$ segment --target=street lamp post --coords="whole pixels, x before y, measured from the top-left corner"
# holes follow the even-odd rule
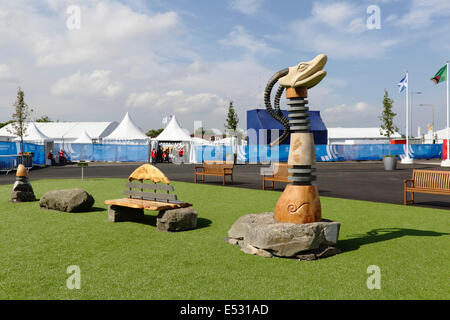
[[[434,105],[430,104],[419,104],[419,106],[431,106],[432,108],[432,139],[434,144],[434,137],[435,139],[434,131],[435,133],[434,120]]]
[[[411,137],[414,138],[412,123],[413,123],[412,121],[412,117],[413,101],[413,95],[416,94],[422,94],[422,92],[421,91],[417,91],[415,92],[411,92],[410,105],[410,127]]]
[[[410,101],[408,104],[408,91],[406,95],[407,101],[406,103],[407,107],[407,113],[406,111],[407,116],[406,125],[406,145],[405,156],[401,161],[402,164],[413,164],[414,162],[413,157],[412,159],[409,155],[409,139],[410,133],[408,132],[412,132],[412,108],[413,104],[412,102],[414,93],[415,94],[422,94],[422,92],[421,91],[417,91],[415,92],[411,92],[410,97]],[[411,137],[413,137],[413,134],[411,134]],[[409,116],[409,120],[408,122],[408,118]],[[409,126],[409,131],[408,129]]]

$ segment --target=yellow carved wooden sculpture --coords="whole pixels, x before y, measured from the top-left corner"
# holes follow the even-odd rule
[[[138,180],[140,181],[147,180],[151,181],[155,183],[159,183],[160,182],[168,184],[170,183],[170,180],[157,168],[149,164],[144,164],[131,173],[128,179],[129,181]]]

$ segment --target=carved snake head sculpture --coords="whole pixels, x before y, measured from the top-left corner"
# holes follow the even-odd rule
[[[318,84],[326,75],[326,71],[322,70],[327,62],[327,56],[323,54],[320,54],[310,61],[306,62],[301,62],[297,65],[289,68],[288,74],[278,79],[280,85],[286,88],[292,87],[293,88],[302,87],[311,88]]]
[[[285,88],[295,88],[302,87],[311,88],[318,84],[326,75],[326,71],[322,70],[327,62],[327,56],[323,54],[319,54],[313,59],[307,62],[301,62],[295,66],[281,70],[274,74],[268,81],[264,94],[264,98],[266,109],[273,118],[281,123],[284,128],[284,132],[276,141],[271,143],[271,146],[281,143],[290,133],[289,126],[289,121],[282,113],[279,106],[281,96]],[[274,99],[274,108],[272,108],[271,97],[272,87],[278,82],[280,85]]]

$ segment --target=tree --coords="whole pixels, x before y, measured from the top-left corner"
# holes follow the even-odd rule
[[[14,122],[14,120],[10,120],[5,122],[0,123],[0,128],[1,128],[9,124]]]
[[[50,119],[47,115],[44,115],[39,118],[34,121],[36,122],[40,122],[45,123],[52,122],[54,121]]]
[[[394,118],[397,114],[392,111],[393,105],[393,100],[389,98],[387,89],[385,91],[383,101],[383,110],[381,115],[379,118],[382,123],[380,127],[380,134],[387,137],[389,140],[389,156],[391,155],[390,138],[393,134],[399,130],[394,124]]]
[[[147,132],[146,135],[151,137],[155,137],[159,135],[164,129],[162,128],[158,129],[152,129]]]
[[[231,101],[230,101],[228,109],[228,112],[226,121],[225,126],[227,130],[233,134],[236,132],[237,126],[239,121],[238,116],[235,111],[233,106],[233,102]]]
[[[30,116],[33,110],[28,107],[24,100],[24,93],[19,87],[17,94],[17,99],[15,103],[14,101],[13,107],[16,109],[12,116],[13,121],[12,125],[12,129],[7,131],[19,137],[20,137],[21,148],[21,152],[23,152],[23,137],[26,132],[26,123]]]
[[[196,129],[194,133],[194,136],[199,137],[208,137],[215,136],[216,134],[214,131],[214,130],[202,127],[200,127]]]
[[[200,127],[196,129],[194,133],[194,136],[202,137],[204,136],[206,132],[204,128],[202,127]]]

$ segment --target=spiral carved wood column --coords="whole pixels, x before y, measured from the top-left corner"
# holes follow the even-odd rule
[[[287,185],[284,191],[278,201],[274,210],[274,217],[279,222],[287,222],[299,224],[321,221],[321,205],[317,186],[310,184],[316,178],[311,174],[315,169],[312,167],[315,163],[315,151],[313,135],[310,131],[308,116],[307,95],[307,87],[299,87],[286,89],[286,96],[289,100],[289,121],[291,136],[288,164],[293,166],[289,171],[290,174],[289,179],[293,183]]]

